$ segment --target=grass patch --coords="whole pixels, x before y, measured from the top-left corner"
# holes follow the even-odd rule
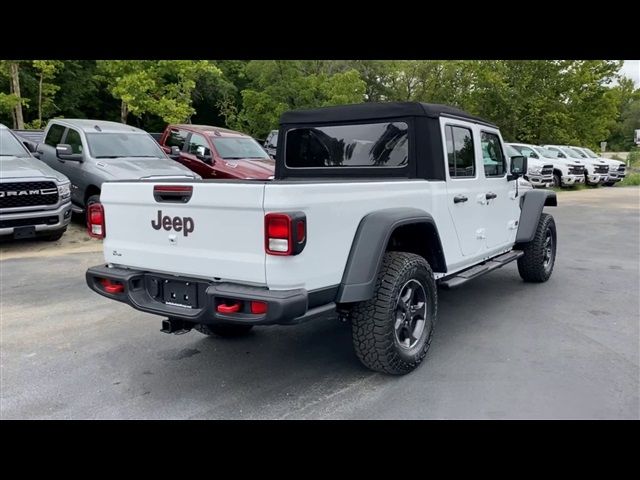
[[[640,185],[640,173],[632,172],[627,174],[627,176],[617,185],[624,186],[636,186]]]

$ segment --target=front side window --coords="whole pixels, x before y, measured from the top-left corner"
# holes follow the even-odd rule
[[[402,167],[408,165],[409,145],[408,123],[403,122],[304,127],[291,129],[287,132],[285,140],[285,163],[290,168],[329,168],[352,167]]]
[[[45,140],[45,144],[54,147],[60,143],[64,132],[66,127],[57,124],[53,124],[49,129],[46,136]]]
[[[571,148],[572,151],[576,153],[582,158],[587,158],[587,155],[585,154],[581,151],[575,148]]]
[[[540,156],[548,158],[557,158],[558,154],[558,152],[547,148],[541,147],[534,147],[535,150]]]
[[[501,144],[500,138],[496,134],[482,131],[481,134],[481,142],[483,157],[485,176],[504,176],[506,172],[506,164],[504,155]]]
[[[68,129],[66,138],[65,143],[70,145],[74,154],[82,154],[83,150],[81,138],[79,132],[73,129]]]
[[[447,158],[448,158],[449,174],[452,179],[458,178],[471,177],[475,177],[475,161],[473,137],[470,129],[463,127],[447,125],[445,128],[446,132]]]
[[[591,150],[587,148],[583,148],[582,150],[586,153],[588,157],[593,158],[599,158],[597,154],[596,154]]]
[[[104,132],[102,133],[87,133],[86,136],[89,149],[93,157],[106,159],[110,158],[131,157],[149,157],[166,158],[158,143],[148,133],[130,133],[132,132],[112,133]]]
[[[566,158],[566,156],[559,148],[553,147],[547,147],[547,149],[551,151],[556,152],[556,157],[561,158]]]
[[[187,145],[187,152],[194,155],[207,156],[211,156],[210,148],[206,140],[202,135],[196,134],[192,134],[190,139]]]

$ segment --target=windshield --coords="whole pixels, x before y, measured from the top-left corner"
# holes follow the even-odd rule
[[[23,145],[8,129],[2,128],[0,131],[0,156],[23,157],[28,157],[31,155],[29,153]]]
[[[573,147],[570,149],[577,153],[580,157],[581,158],[587,158],[587,155],[580,150],[580,149]]]
[[[144,157],[149,157],[164,158],[165,154],[161,149],[156,141],[150,135],[145,133],[123,132],[116,133],[86,133],[89,150],[94,158]]]
[[[557,158],[558,152],[553,150],[548,149],[543,147],[533,147],[534,149],[540,156],[550,158]]]
[[[523,145],[514,145],[514,148],[518,150],[520,154],[526,157],[532,157],[532,153],[534,158],[538,156],[538,155],[531,147]]]
[[[271,159],[267,153],[254,139],[246,137],[224,137],[222,138],[214,138],[213,143],[219,155],[224,159]]]
[[[508,144],[505,144],[505,148],[506,154],[510,157],[516,156],[520,156],[521,154],[515,147]]]
[[[587,148],[583,148],[582,150],[591,158],[598,158],[600,157],[591,150]]]
[[[560,149],[567,157],[581,159],[579,158],[584,158],[572,149],[567,147],[560,147]]]

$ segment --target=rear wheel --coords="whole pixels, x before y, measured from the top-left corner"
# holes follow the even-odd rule
[[[377,281],[373,299],[356,304],[350,311],[354,348],[359,359],[367,367],[376,371],[399,375],[408,373],[416,368],[423,360],[430,346],[437,315],[437,291],[431,268],[423,257],[411,253],[397,252],[386,252]]]
[[[242,336],[248,334],[254,325],[219,324],[214,324],[210,325],[206,324],[199,324],[194,327],[194,329],[206,335],[212,335],[229,338]]]
[[[539,220],[533,240],[522,246],[524,255],[518,259],[517,263],[519,273],[522,279],[527,282],[545,282],[550,278],[555,263],[557,235],[555,223],[553,217],[548,214],[542,213]]]

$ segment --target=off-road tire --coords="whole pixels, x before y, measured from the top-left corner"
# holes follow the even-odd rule
[[[403,252],[388,252],[384,255],[383,262],[376,283],[374,295],[372,299],[354,305],[348,314],[352,324],[352,333],[355,352],[362,363],[371,370],[398,375],[406,374],[418,367],[425,357],[430,345],[437,316],[437,290],[432,271],[427,261],[422,256]],[[399,295],[404,285],[412,279],[416,280],[423,286],[427,305],[425,325],[421,335],[415,346],[407,350],[400,346],[395,334],[396,307]]]
[[[555,222],[552,216],[542,212],[537,226],[534,238],[528,243],[521,245],[520,249],[524,252],[524,255],[517,260],[518,271],[522,279],[526,282],[546,282],[551,276],[555,263],[557,243],[557,234]],[[548,232],[551,236],[552,240],[552,256],[550,264],[545,264],[546,256],[546,242]]]
[[[238,337],[248,334],[254,325],[219,324],[214,324],[210,325],[204,324],[197,324],[194,329],[206,335],[223,337],[227,338]]]
[[[606,186],[607,186],[611,187],[615,185],[617,183],[615,182],[607,182],[603,184]]]

